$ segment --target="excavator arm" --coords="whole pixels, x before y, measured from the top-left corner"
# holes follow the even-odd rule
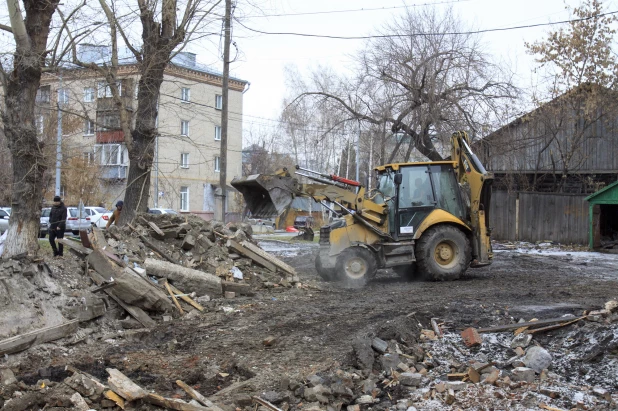
[[[385,204],[378,204],[365,197],[365,188],[355,181],[346,179],[335,175],[323,174],[296,166],[296,170],[280,169],[272,175],[259,174],[240,178],[235,178],[231,183],[244,197],[248,207],[252,214],[261,217],[268,217],[280,214],[290,205],[295,197],[309,197],[320,203],[324,201],[330,202],[338,205],[344,214],[353,215],[355,220],[380,233],[386,233],[387,209]],[[302,177],[313,181],[316,183],[300,183]]]
[[[489,265],[492,257],[489,222],[489,213],[491,197],[491,185],[493,181],[493,175],[487,172],[480,161],[470,148],[470,140],[468,134],[462,131],[454,132],[451,138],[452,149],[451,160],[456,162],[455,170],[459,184],[465,189],[469,189],[470,207],[470,220],[473,231],[473,255],[477,258],[471,263],[471,267]]]

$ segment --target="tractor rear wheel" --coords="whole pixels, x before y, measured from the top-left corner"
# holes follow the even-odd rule
[[[338,256],[336,264],[336,270],[339,280],[343,281],[348,287],[362,287],[377,274],[377,263],[374,254],[366,248],[358,246],[354,246],[345,250]]]
[[[471,260],[471,247],[470,242],[466,234],[461,230],[455,227],[448,225],[439,225],[428,229],[421,237],[417,243],[415,253],[418,270],[425,279],[437,281],[449,281],[458,279],[466,272]]]

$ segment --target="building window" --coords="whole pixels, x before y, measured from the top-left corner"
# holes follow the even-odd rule
[[[181,88],[181,101],[184,102],[190,102],[190,88],[183,88],[185,87]]]
[[[89,165],[90,165],[93,159],[93,153],[91,152],[84,152],[83,155],[84,164]]]
[[[44,116],[42,115],[37,115],[35,119],[35,125],[37,133],[40,137],[43,133],[44,129]]]
[[[181,120],[181,136],[189,136],[189,121],[183,120]]]
[[[184,186],[183,185],[180,189],[180,210],[183,211],[188,211],[189,209],[189,191],[188,187]]]
[[[219,126],[215,126],[215,138],[213,138],[217,141],[220,141],[221,139],[221,127]]]
[[[95,130],[95,126],[94,121],[90,120],[91,119],[86,119],[85,121],[84,130],[84,134],[85,136],[89,136],[94,135]]]
[[[220,172],[220,158],[219,156],[215,156],[214,164],[214,168],[215,172]]]
[[[102,128],[103,131],[114,130],[119,130],[121,129],[119,113],[113,112],[103,112],[99,114],[98,119],[99,124]]]
[[[63,89],[58,89],[58,103],[63,104],[67,104],[69,101],[69,90],[67,89],[61,88]]]
[[[94,89],[93,87],[85,87],[84,90],[84,102],[93,102],[95,94]]]
[[[44,86],[40,87],[37,91],[36,98],[36,102],[39,103],[49,103],[50,101],[50,94],[51,88],[48,84],[48,86]]]
[[[100,165],[113,166],[126,166],[128,162],[128,152],[126,146],[122,144],[101,144],[99,145],[95,145],[95,156],[97,160]]]
[[[189,153],[181,153],[181,160],[180,167],[183,168],[189,168]]]
[[[222,108],[222,95],[216,95],[215,98],[215,109],[221,110]]]
[[[100,81],[99,83],[98,81],[97,92],[97,97],[100,98],[108,98],[113,97],[113,94],[111,88],[107,82],[105,81]],[[116,85],[118,89],[119,96],[122,96],[122,82],[117,80]]]

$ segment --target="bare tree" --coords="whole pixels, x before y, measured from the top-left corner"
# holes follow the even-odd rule
[[[158,103],[165,70],[172,58],[195,36],[205,34],[202,30],[206,19],[222,0],[188,0],[184,2],[176,0],[136,0],[136,8],[125,9],[114,0],[99,0],[100,7],[106,18],[109,32],[111,54],[109,60],[101,62],[84,61],[79,58],[76,45],[73,48],[73,63],[81,67],[94,70],[105,77],[111,91],[116,109],[120,119],[129,156],[129,169],[124,200],[125,206],[121,218],[121,223],[132,221],[136,212],[146,211],[149,202],[150,180],[154,157],[155,140],[158,132],[157,127]],[[119,68],[123,63],[119,57],[119,49],[126,46],[135,60],[139,79],[137,98],[137,108],[133,116],[118,90]],[[137,46],[139,40],[131,38],[131,31],[134,27],[133,15],[137,15],[141,26],[141,45]]]
[[[392,144],[380,143],[389,153],[382,158],[391,163],[403,149],[402,161],[408,161],[414,148],[431,160],[443,160],[444,145],[448,142],[440,139],[461,128],[470,130],[473,137],[494,126],[494,116],[500,105],[514,98],[514,88],[499,66],[493,63],[485,52],[479,36],[465,33],[469,30],[456,17],[450,9],[440,14],[435,8],[419,9],[414,8],[383,28],[377,37],[369,41],[357,57],[356,76],[348,79],[336,92],[324,86],[306,90],[294,101],[298,102],[310,98],[314,104],[325,102],[344,110],[354,119],[378,127],[387,125],[391,132],[400,135]]]
[[[38,246],[39,219],[45,161],[43,153],[44,143],[38,138],[34,119],[35,101],[42,73],[49,66],[48,53],[48,43],[52,18],[58,7],[59,0],[23,0],[24,17],[19,0],[7,0],[10,26],[1,25],[0,29],[12,33],[15,45],[12,61],[12,68],[9,72],[4,67],[0,67],[0,76],[4,90],[4,109],[2,117],[5,135],[11,154],[13,172],[12,203],[12,214],[9,224],[5,255],[12,256],[26,252],[37,253]]]

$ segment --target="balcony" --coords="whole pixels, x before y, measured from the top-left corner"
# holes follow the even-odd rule
[[[126,179],[128,170],[128,166],[124,165],[105,165],[100,167],[100,179],[111,180]]]
[[[105,131],[96,131],[96,144],[119,143],[124,143],[124,132],[121,130],[109,130]]]

